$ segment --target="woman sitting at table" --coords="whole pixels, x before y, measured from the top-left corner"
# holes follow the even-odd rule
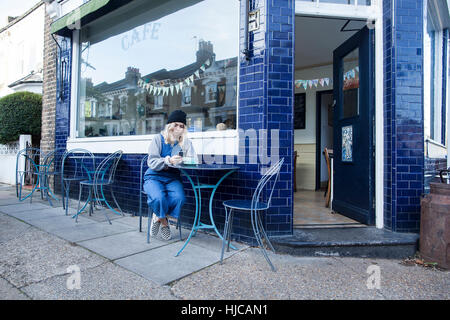
[[[159,135],[155,135],[150,144],[148,155],[148,168],[144,176],[144,190],[148,197],[147,201],[149,206],[154,212],[152,218],[150,230],[150,234],[153,238],[160,232],[162,239],[169,240],[171,236],[167,215],[177,219],[179,218],[180,211],[185,201],[185,197],[183,187],[179,170],[168,166],[169,165],[176,165],[182,162],[182,156],[198,159],[191,141],[187,138],[186,117],[186,113],[180,110],[175,110],[169,116],[165,128]]]

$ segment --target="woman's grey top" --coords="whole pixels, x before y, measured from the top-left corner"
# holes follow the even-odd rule
[[[147,163],[149,168],[156,171],[160,171],[166,169],[169,164],[169,160],[170,156],[161,157],[162,144],[162,140],[159,135],[155,135],[152,140],[149,146],[148,157]],[[190,139],[186,138],[184,142],[183,148],[178,144],[174,145],[172,151],[171,156],[178,155],[180,150],[184,151],[183,152],[183,157],[190,157],[195,158],[196,162],[198,160],[197,155],[193,147],[192,143]]]

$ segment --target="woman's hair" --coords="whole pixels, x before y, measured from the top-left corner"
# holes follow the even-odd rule
[[[167,123],[164,129],[161,133],[163,137],[166,144],[173,144],[176,142],[174,137],[173,136],[173,132],[175,125],[174,121],[173,123]],[[180,136],[178,140],[179,145],[182,147],[187,138],[187,126],[185,125],[183,132]]]

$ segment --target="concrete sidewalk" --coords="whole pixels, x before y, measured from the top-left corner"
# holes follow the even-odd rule
[[[258,249],[239,243],[233,243],[239,250],[226,253],[224,264],[219,264],[221,242],[218,237],[198,232],[178,258],[173,256],[184,245],[179,239],[177,230],[172,227],[173,239],[167,242],[154,237],[147,245],[145,232],[138,232],[139,218],[130,216],[120,217],[107,210],[112,224],[107,223],[103,213],[99,209],[91,217],[86,213],[80,216],[77,223],[70,216],[66,216],[61,206],[50,207],[47,202],[34,197],[32,204],[27,200],[19,203],[12,186],[0,185],[0,299],[332,299],[450,299],[450,273],[416,265],[408,266],[399,260],[344,258],[335,257],[311,258],[269,253],[278,271],[273,273]],[[375,266],[380,277],[378,282],[370,280],[376,275],[370,267]],[[187,237],[189,230],[182,229],[183,239]],[[75,210],[71,208],[69,213],[73,214]],[[148,222],[144,217],[143,226]]]

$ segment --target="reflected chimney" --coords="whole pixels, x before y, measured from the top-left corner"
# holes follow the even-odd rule
[[[208,59],[210,58],[211,62],[215,61],[215,56],[212,42],[203,40],[204,39],[200,39],[199,44],[199,48],[196,54],[197,58],[197,62],[202,63]]]
[[[125,74],[125,78],[127,81],[128,82],[135,83],[133,84],[137,83],[137,82],[141,75],[139,71],[139,68],[129,67],[128,67],[126,72]]]

